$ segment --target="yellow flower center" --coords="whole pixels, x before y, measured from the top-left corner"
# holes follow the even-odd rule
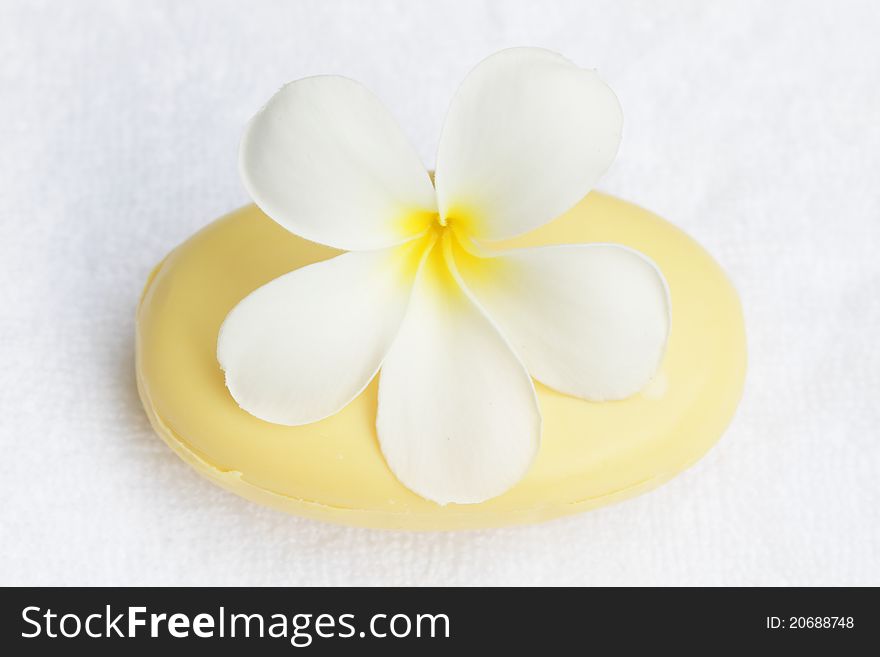
[[[487,259],[481,248],[469,237],[473,223],[473,214],[459,209],[442,217],[438,212],[414,211],[405,214],[398,224],[402,234],[419,236],[399,247],[398,251],[405,259],[402,274],[414,279],[420,266],[424,268],[425,280],[429,286],[450,300],[461,297],[456,273],[459,269],[471,276],[485,277],[494,275],[497,265],[493,259]]]

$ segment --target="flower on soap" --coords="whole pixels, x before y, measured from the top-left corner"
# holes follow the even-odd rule
[[[378,373],[377,437],[390,470],[410,490],[437,503],[478,503],[503,493],[525,476],[539,449],[543,421],[532,379],[565,394],[588,400],[618,400],[638,392],[658,370],[668,337],[670,310],[665,280],[650,259],[620,244],[581,244],[498,251],[491,244],[529,231],[563,214],[585,196],[613,160],[619,144],[623,119],[617,98],[593,71],[581,69],[553,52],[518,47],[489,56],[468,75],[453,99],[440,137],[434,181],[381,102],[359,83],[336,75],[307,78],[285,85],[249,123],[240,147],[240,172],[253,200],[270,217],[295,234],[348,252],[284,275],[253,291],[230,312],[220,330],[217,353],[231,395],[244,410],[266,421],[288,425],[312,423],[332,415],[358,396]]]

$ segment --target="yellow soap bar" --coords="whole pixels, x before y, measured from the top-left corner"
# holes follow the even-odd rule
[[[672,327],[666,356],[658,374],[641,393],[623,401],[591,402],[569,397],[536,383],[544,424],[540,454],[525,478],[505,494],[480,504],[440,506],[409,491],[394,476],[382,458],[375,431],[377,389],[375,380],[358,398],[334,416],[307,426],[291,427],[266,423],[240,409],[227,391],[215,354],[218,330],[227,313],[252,290],[286,272],[335,255],[339,252],[298,238],[276,224],[252,205],[217,220],[172,251],[150,276],[138,308],[136,361],[139,392],[155,430],[181,458],[214,482],[242,496],[285,511],[327,521],[371,527],[423,530],[477,528],[536,522],[601,506],[645,491],[665,481],[695,462],[716,442],[731,419],[742,392],[746,362],[744,323],[737,294],[718,264],[686,234],[650,212],[610,196],[593,192],[564,216],[527,235],[502,244],[500,248],[566,243],[615,242],[637,249],[654,260],[667,279],[671,295]]]

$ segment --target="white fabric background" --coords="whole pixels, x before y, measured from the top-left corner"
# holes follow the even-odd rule
[[[254,2],[1,2],[0,20],[0,584],[730,584],[880,584],[880,71],[880,10],[875,2],[833,2]],[[146,275],[163,254],[208,221],[248,201],[235,171],[237,143],[246,119],[285,81],[317,73],[341,73],[365,82],[390,106],[429,166],[448,99],[465,73],[485,55],[510,45],[541,45],[601,71],[622,100],[627,123],[621,153],[600,186],[673,220],[703,243],[724,265],[742,293],[750,339],[750,370],[745,398],[734,423],[720,444],[696,467],[650,495],[595,512],[532,527],[444,534],[409,534],[343,528],[286,516],[246,502],[198,478],[152,433],[136,396],[133,368],[133,312]]]

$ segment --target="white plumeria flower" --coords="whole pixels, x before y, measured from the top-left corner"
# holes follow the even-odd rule
[[[581,69],[555,53],[532,47],[500,51],[479,64],[468,76],[453,99],[441,134],[434,181],[389,114],[371,93],[355,81],[335,76],[312,77],[287,84],[249,123],[240,148],[240,169],[245,185],[259,207],[282,226],[310,240],[350,251],[279,277],[251,293],[229,313],[220,331],[217,353],[230,393],[245,411],[270,422],[288,425],[309,424],[336,413],[361,393],[381,368],[376,425],[383,456],[398,479],[413,492],[438,503],[478,503],[503,493],[525,476],[539,449],[542,419],[532,378],[560,392],[590,400],[622,399],[640,390],[658,370],[669,332],[669,302],[665,281],[651,260],[627,247],[608,244],[561,245],[487,254],[479,245],[525,233],[561,215],[583,198],[616,156],[623,119],[617,98],[593,71]]]

